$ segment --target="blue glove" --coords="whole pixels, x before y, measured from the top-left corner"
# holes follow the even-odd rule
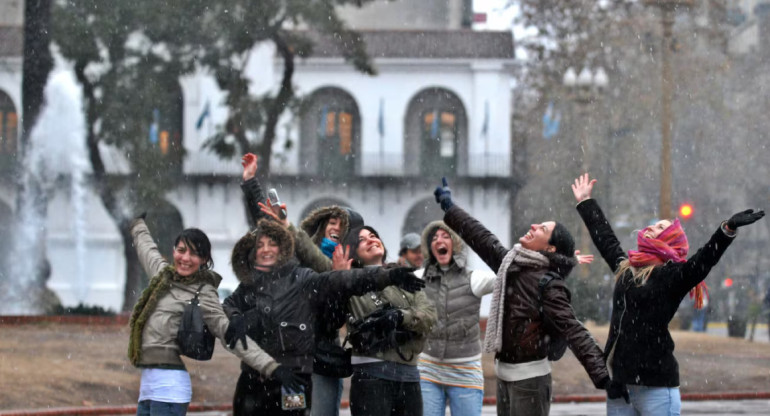
[[[442,210],[446,212],[450,208],[454,205],[451,198],[451,191],[448,185],[446,178],[442,176],[442,187],[436,187],[434,193],[436,200],[436,202],[440,204]]]

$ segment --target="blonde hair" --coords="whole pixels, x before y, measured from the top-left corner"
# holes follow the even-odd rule
[[[638,268],[632,266],[629,259],[623,259],[619,264],[615,276],[616,281],[622,277],[627,271],[631,270],[633,278],[633,282],[638,286],[644,285],[646,281],[649,277],[656,265],[650,265]]]

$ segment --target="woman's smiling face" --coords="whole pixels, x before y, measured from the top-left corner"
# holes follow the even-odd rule
[[[359,259],[365,265],[378,265],[382,264],[384,253],[384,247],[380,239],[372,232],[366,229],[362,229],[359,234],[359,243],[356,252]]]
[[[664,219],[659,221],[651,226],[645,228],[642,233],[643,237],[650,239],[654,239],[658,237],[665,229],[672,225],[672,222]]]

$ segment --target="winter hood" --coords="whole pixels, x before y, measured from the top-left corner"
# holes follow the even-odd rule
[[[319,246],[324,237],[326,226],[330,218],[339,218],[341,222],[340,231],[340,241],[343,240],[349,228],[363,226],[363,219],[359,213],[349,208],[344,208],[334,205],[318,208],[311,212],[300,224],[301,229],[307,233],[315,244]]]
[[[461,238],[442,221],[433,221],[426,226],[421,235],[421,249],[425,260],[427,264],[436,264],[437,262],[430,249],[430,243],[434,235],[438,229],[444,230],[449,234],[452,241],[452,256],[455,262],[462,263],[463,268],[466,257],[464,253],[464,244]]]
[[[245,235],[238,241],[233,249],[231,256],[231,263],[233,271],[240,282],[248,281],[251,271],[254,269],[253,264],[255,259],[257,241],[263,236],[267,236],[277,243],[280,249],[280,258],[275,266],[276,268],[284,265],[292,259],[294,254],[294,240],[292,234],[285,228],[273,220],[267,219],[259,220],[255,229]]]

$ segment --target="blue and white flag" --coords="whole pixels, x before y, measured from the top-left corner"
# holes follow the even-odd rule
[[[554,109],[553,102],[550,102],[543,116],[543,138],[548,140],[555,136],[558,132],[560,127],[560,123],[561,115],[559,111]]]
[[[378,132],[381,138],[383,138],[385,134],[384,115],[384,100],[382,97],[380,100],[379,114],[378,117]]]
[[[149,132],[149,142],[152,144],[157,144],[159,139],[158,140],[159,132],[159,110],[154,108],[153,113],[153,120],[150,125]]]
[[[197,120],[196,125],[196,130],[200,130],[202,126],[205,119],[210,116],[210,102],[207,100],[205,105],[202,111]]]

